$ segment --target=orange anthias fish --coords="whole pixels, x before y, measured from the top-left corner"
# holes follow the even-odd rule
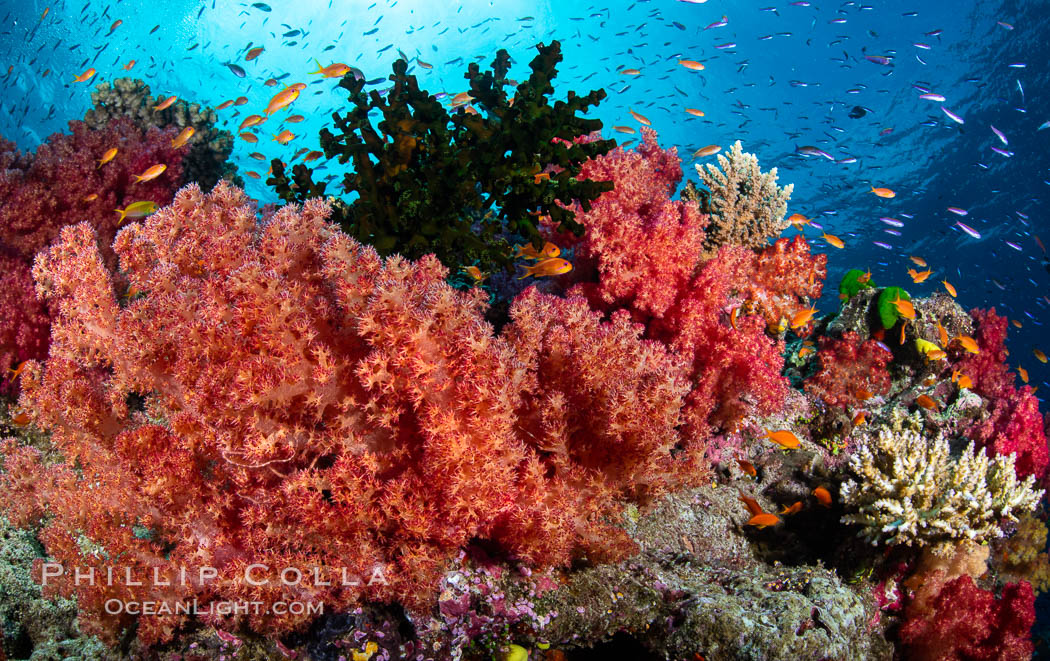
[[[910,256],[909,259],[918,266],[924,268],[928,266],[926,261],[923,258],[915,256]]]
[[[884,198],[891,198],[895,197],[896,193],[892,190],[888,188],[878,187],[878,188],[872,186],[871,191],[879,197]]]
[[[227,100],[216,107],[216,110],[223,110],[233,105],[235,101],[231,100]]]
[[[692,108],[685,108],[685,112],[693,116],[700,117],[704,117],[705,115],[703,111],[698,109]]]
[[[973,383],[970,377],[964,374],[960,374],[958,378],[957,383],[958,387],[960,388],[973,389]]]
[[[699,149],[693,154],[693,158],[701,158],[716,154],[722,149],[719,145],[709,145]]]
[[[958,342],[965,350],[971,353],[980,354],[980,349],[973,337],[959,335],[952,339]]]
[[[810,322],[818,310],[815,307],[801,310],[794,315],[790,324],[790,328],[795,329],[801,328]]]
[[[819,486],[812,491],[814,496],[818,501],[819,504],[825,507],[830,507],[832,503],[832,498],[830,493],[826,488]]]
[[[775,525],[780,522],[780,518],[775,514],[763,512],[763,513],[754,515],[747,521],[745,525],[750,525],[755,526],[760,529]]]
[[[537,251],[531,243],[520,245],[515,245],[516,252],[513,259],[522,258],[533,260],[543,260],[560,256],[560,248],[551,242],[546,242],[541,250]]]
[[[838,237],[834,235],[829,234],[825,232],[822,234],[822,238],[829,244],[837,248],[842,249],[844,248],[844,244],[843,240]]]
[[[749,461],[740,459],[735,459],[739,467],[743,472],[752,477],[757,477],[757,471],[753,464]]]
[[[923,394],[920,394],[915,401],[918,405],[928,410],[935,411],[939,411],[939,404],[933,399],[927,395]]]
[[[678,64],[690,70],[696,71],[700,71],[705,69],[705,65],[697,61],[684,59],[679,59]]]
[[[900,298],[900,295],[898,291],[895,300],[891,302],[900,315],[906,319],[913,320],[916,318],[916,312],[911,302]]]
[[[172,95],[154,107],[154,111],[160,111],[166,109],[176,102],[179,97]]]
[[[1023,382],[1027,384],[1029,381],[1029,376],[1027,371],[1022,367],[1018,365],[1017,370]]]
[[[12,422],[17,426],[22,427],[28,425],[30,421],[29,416],[25,412],[21,412],[12,418]]]
[[[74,77],[73,82],[79,82],[77,83],[85,82],[91,79],[96,73],[96,69],[92,67],[88,69],[80,75]]]
[[[243,96],[241,96],[234,100],[233,105],[238,106],[244,105],[249,102],[248,101],[247,97]]]
[[[99,162],[97,168],[101,168],[105,164],[113,160],[118,152],[118,147],[112,147],[105,152]]]
[[[1019,329],[1023,328],[1022,324],[1019,320],[1015,319],[1014,319],[1010,321],[1015,327]]]
[[[343,63],[333,63],[324,67],[315,59],[317,70],[308,73],[313,74],[320,74],[326,78],[342,77],[351,70],[351,67]]]
[[[938,335],[941,345],[947,346],[949,342],[949,338],[946,330],[943,326],[938,320],[936,323],[936,327],[938,331]]]
[[[1033,348],[1033,355],[1042,363],[1047,363],[1048,361],[1046,354],[1041,350],[1037,348]]]
[[[811,222],[812,220],[799,213],[794,213],[787,219],[789,223],[796,227],[796,229],[800,229]]]
[[[266,118],[260,115],[250,115],[244,119],[238,128],[238,131],[243,131],[251,127],[259,125],[265,122]]]
[[[613,126],[613,129],[618,132],[622,133],[633,134],[637,132],[633,127],[621,126]]]
[[[251,49],[247,51],[245,59],[246,61],[250,61],[256,58],[264,52],[264,47],[259,46]]]
[[[642,72],[638,69],[634,68],[623,69],[621,72],[620,70],[620,75],[638,75]]]
[[[18,364],[15,368],[8,368],[8,371],[12,373],[10,379],[13,380],[17,379],[20,375],[29,361],[25,360]]]
[[[309,151],[303,159],[304,162],[309,162],[317,159],[323,156],[323,152],[319,151]]]
[[[286,117],[283,121],[291,123],[298,123],[304,121],[305,117],[302,115],[293,115]]]
[[[553,258],[540,261],[533,266],[525,266],[525,273],[517,279],[523,279],[530,276],[537,277],[542,277],[558,275],[566,273],[572,270],[572,263],[562,258]]]
[[[134,176],[134,183],[147,182],[157,178],[166,170],[166,164],[157,164],[147,169],[146,171],[139,175]]]
[[[300,91],[297,87],[293,85],[284,89],[272,98],[263,113],[269,115],[273,114],[282,109],[288,106],[298,98]]]
[[[297,136],[288,130],[285,130],[275,136],[271,139],[276,141],[280,144],[285,145],[297,137]]]
[[[802,501],[797,501],[790,506],[784,506],[780,514],[782,516],[794,514],[800,511],[802,507]]]
[[[953,298],[957,297],[957,292],[954,286],[946,280],[942,280],[942,283],[946,290]]]
[[[924,271],[920,272],[913,269],[908,269],[908,273],[911,277],[915,283],[921,283],[925,281],[932,274],[932,270],[928,269]]]
[[[798,449],[800,442],[795,434],[788,430],[771,431],[766,429],[768,439],[787,449]]]
[[[644,116],[636,112],[632,110],[629,110],[629,114],[637,121],[647,126],[651,126],[651,121]]]
[[[172,141],[172,148],[180,148],[186,145],[195,133],[195,128],[191,126],[183,129]]]
[[[751,515],[762,514],[764,511],[755,499],[745,495],[741,492],[738,499],[745,505]]]
[[[865,424],[866,420],[866,413],[863,411],[861,411],[856,414],[852,420],[851,424],[854,426],[859,426]]]
[[[473,266],[463,267],[461,270],[465,272],[474,280],[475,284],[479,284],[485,280],[487,276],[476,266],[472,265]]]
[[[247,132],[242,132],[238,134],[244,141],[254,144],[258,142],[258,138],[254,134]]]
[[[129,71],[130,70],[135,66],[136,62],[137,61],[133,59],[123,66],[123,70]]]

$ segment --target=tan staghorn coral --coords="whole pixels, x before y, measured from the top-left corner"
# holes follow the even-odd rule
[[[897,424],[881,427],[861,440],[855,453],[850,459],[850,467],[859,479],[846,481],[841,488],[843,504],[857,511],[842,518],[842,522],[864,526],[860,535],[874,544],[883,541],[892,544],[922,545],[966,539],[978,542],[1004,535],[999,523],[1003,517],[1016,521],[1014,513],[1034,509],[1043,492],[1034,488],[1034,477],[1019,482],[1014,474],[1014,455],[990,457],[981,452],[975,453],[972,442],[954,458],[949,443],[939,434],[932,438],[923,434],[919,417],[903,419],[897,415]]]
[[[790,224],[784,220],[793,185],[778,187],[776,167],[764,173],[760,170],[756,155],[742,152],[741,143],[736,141],[727,155],[719,154],[718,161],[720,168],[711,164],[695,166],[700,178],[709,191],[700,191],[690,183],[683,194],[684,198],[699,201],[703,210],[711,215],[704,246],[705,253],[713,254],[720,245],[737,245],[749,247],[764,246],[769,238],[777,237]]]

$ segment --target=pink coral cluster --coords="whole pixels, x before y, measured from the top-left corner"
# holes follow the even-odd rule
[[[172,148],[171,141],[178,129],[143,131],[128,118],[110,120],[104,130],[91,130],[81,121],[70,122],[71,134],[54,133],[34,154],[20,154],[11,143],[0,140],[0,246],[3,267],[0,273],[0,372],[0,390],[9,391],[8,368],[26,358],[41,358],[47,354],[49,316],[45,305],[36,299],[28,270],[35,254],[53,240],[63,226],[86,220],[98,231],[107,265],[112,268],[117,262],[110,246],[118,226],[119,215],[114,210],[136,201],[147,200],[163,205],[170,202],[181,175],[183,149]],[[160,162],[167,166],[166,172],[151,182],[133,183],[133,176]],[[114,147],[119,151],[109,163],[99,166],[104,153]]]
[[[819,340],[818,358],[821,371],[805,382],[805,391],[818,397],[829,407],[844,408],[858,404],[863,398],[858,394],[867,390],[863,395],[882,395],[888,392],[892,381],[886,367],[894,356],[885,346],[872,338],[862,342],[857,332],[845,331],[840,339],[823,335]]]
[[[32,447],[5,442],[1,488],[16,523],[46,522],[40,536],[50,555],[66,566],[105,570],[108,557],[136,576],[215,567],[215,579],[171,586],[75,585],[68,575],[55,589],[77,597],[84,629],[113,640],[132,619],[104,612],[106,599],[225,601],[314,600],[339,611],[362,599],[426,606],[445,561],[471,539],[484,540],[525,561],[565,564],[582,552],[595,560],[620,556],[630,548],[607,537],[621,497],[644,497],[678,482],[700,479],[699,459],[676,430],[686,385],[683,366],[659,343],[646,341],[622,313],[605,322],[580,299],[555,299],[530,290],[516,303],[506,337],[495,337],[483,314],[486,299],[480,289],[460,293],[445,283],[446,269],[430,256],[413,263],[396,256],[384,261],[327,222],[328,206],[321,200],[282,209],[260,227],[244,193],[222,182],[208,197],[190,185],[164,210],[119,232],[114,247],[131,286],[143,293],[123,304],[88,223],[63,228],[59,240],[37,258],[33,276],[55,313],[50,358],[27,367],[21,402],[66,460],[50,464]],[[258,631],[284,631],[306,624],[310,614],[276,614],[262,613],[205,619],[228,630],[243,620]],[[146,643],[170,639],[182,616],[168,615],[140,619],[137,634]],[[320,568],[320,578],[289,586],[276,574],[284,567]],[[368,579],[379,569],[384,581],[346,585],[340,571]],[[252,573],[261,586],[245,583],[245,570],[254,563],[267,566]]]
[[[959,348],[953,350],[954,361],[953,368],[970,377],[975,391],[989,402],[989,415],[974,422],[964,433],[980,446],[995,454],[1017,454],[1015,469],[1019,478],[1035,475],[1039,480],[1044,477],[1050,458],[1044,424],[1033,389],[1029,386],[1015,387],[1013,374],[1006,363],[1007,354],[1005,346],[1009,320],[998,316],[993,308],[988,310],[973,309],[971,315],[977,324],[976,339],[980,352],[974,355]]]
[[[771,414],[781,407],[789,385],[781,375],[783,342],[768,336],[765,328],[791,316],[820,294],[826,270],[826,255],[812,255],[804,238],[782,239],[762,250],[723,245],[714,257],[705,261],[701,255],[707,218],[693,202],[668,199],[683,174],[675,149],[659,149],[654,130],[642,128],[643,143],[633,152],[619,149],[586,163],[580,177],[614,181],[615,189],[602,195],[587,213],[577,210],[586,229],[582,240],[554,237],[574,249],[574,287],[569,291],[585,296],[593,308],[608,312],[625,309],[633,319],[646,325],[645,337],[660,341],[687,364],[687,377],[692,385],[683,413],[688,437],[701,440],[716,430],[733,430],[749,413]],[[744,314],[731,324],[734,307]]]
[[[968,574],[947,582],[936,596],[921,608],[915,602],[907,608],[904,622],[899,631],[899,636],[907,651],[907,658],[922,661],[972,660],[977,661],[1019,661],[1031,658],[1034,649],[1030,639],[1030,629],[1035,621],[1035,597],[1031,585],[1024,581],[1005,585],[998,600],[992,592],[979,588]]]

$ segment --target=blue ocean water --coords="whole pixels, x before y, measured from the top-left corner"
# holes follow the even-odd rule
[[[29,150],[90,108],[89,88],[99,82],[129,75],[144,79],[154,92],[212,106],[243,95],[249,104],[219,114],[232,132],[250,109],[259,112],[274,93],[265,80],[310,83],[294,108],[307,119],[293,128],[298,138],[284,147],[264,136],[256,146],[238,139],[233,157],[241,172],[264,171],[269,158],[287,158],[298,148],[318,149],[317,133],[345,103],[336,81],[309,74],[319,63],[346,62],[382,90],[394,59],[404,56],[423,88],[452,95],[466,89],[463,74],[469,61],[488,65],[497,48],[507,48],[515,63],[511,77],[524,77],[536,43],[560,40],[564,54],[554,94],[604,88],[609,97],[589,114],[604,121],[606,137],[631,140],[612,126],[640,127],[630,110],[649,118],[663,146],[677,146],[687,178],[696,179],[690,154],[708,144],[729,147],[736,139],[795,188],[789,208],[815,220],[805,231],[816,248],[830,255],[822,313],[837,307],[837,280],[848,268],[870,268],[878,285],[900,284],[919,297],[941,289],[944,278],[954,285],[964,308],[992,306],[1023,325],[1010,334],[1011,365],[1022,365],[1045,396],[1050,370],[1032,351],[1050,351],[1050,267],[1042,243],[1050,241],[1045,201],[1050,193],[1048,102],[1050,13],[1044,0],[790,2],[783,0],[640,0],[603,3],[500,0],[451,3],[393,0],[198,1],[7,0],[0,4],[0,134]],[[924,284],[913,284],[907,273],[912,255],[925,259],[934,272]],[[277,200],[262,180],[246,179],[248,193],[263,203]],[[825,245],[816,226],[846,241],[842,250]],[[89,66],[99,71],[89,86],[69,82]],[[872,195],[871,186],[894,189],[892,200]],[[266,49],[258,58],[245,62],[245,51],[259,45]],[[814,146],[830,157],[801,155],[800,146]],[[681,67],[680,58],[704,63],[702,72]],[[317,170],[337,178],[339,165]],[[703,118],[685,113],[686,107],[703,110]],[[943,101],[919,98],[924,94],[941,94]],[[227,63],[244,68],[240,78]],[[267,161],[248,158],[260,151]]]

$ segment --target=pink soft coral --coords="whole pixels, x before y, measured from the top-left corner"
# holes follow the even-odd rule
[[[597,280],[582,287],[594,305],[606,308],[627,306],[637,314],[661,318],[692,277],[702,247],[707,216],[701,214],[696,203],[669,199],[682,177],[681,165],[675,149],[663,150],[657,145],[655,131],[642,127],[643,142],[635,149],[627,151],[620,147],[583,165],[579,178],[615,182],[614,190],[602,194],[586,213],[577,207],[578,220],[586,227],[586,237],[577,245],[573,264],[580,274],[594,273]]]
[[[117,229],[119,216],[114,210],[136,201],[151,200],[162,206],[170,202],[182,175],[182,158],[187,148],[174,149],[170,143],[178,131],[177,126],[164,130],[151,128],[146,133],[127,117],[110,120],[104,130],[91,130],[83,121],[70,122],[71,134],[55,133],[32,154],[20,154],[12,144],[0,140],[0,198],[5,202],[0,208],[0,246],[30,261],[33,255],[56,237],[62,226],[88,220],[98,233],[108,265],[115,262],[110,246]],[[167,170],[150,182],[134,183],[133,177],[156,164],[166,164]],[[102,155],[113,147],[118,149],[116,158],[99,168]]]
[[[878,341],[869,339],[862,342],[857,332],[847,331],[839,338],[824,336],[820,337],[817,355],[821,370],[804,384],[806,392],[818,396],[828,407],[843,408],[854,405],[861,401],[860,392],[867,391],[872,395],[882,395],[887,393],[892,382],[886,368],[893,355]]]
[[[328,207],[321,199],[282,209],[260,226],[244,193],[221,182],[209,196],[188,185],[169,207],[120,231],[114,246],[130,286],[142,293],[122,304],[89,224],[66,227],[33,266],[38,289],[55,310],[50,356],[26,368],[21,403],[51,436],[64,461],[50,464],[35,448],[6,442],[0,484],[8,513],[17,523],[44,522],[40,541],[63,566],[106,570],[109,557],[138,576],[214,567],[219,575],[205,584],[124,586],[74,584],[68,575],[54,587],[62,594],[76,594],[83,628],[112,640],[133,621],[104,611],[106,599],[282,602],[309,599],[338,611],[366,599],[430,607],[439,571],[456,550],[472,539],[483,540],[525,561],[566,564],[577,552],[599,559],[630,550],[606,536],[619,498],[644,496],[700,477],[699,452],[678,432],[685,369],[661,344],[642,340],[623,312],[606,322],[582,302],[527,293],[516,305],[508,338],[496,337],[484,319],[485,295],[480,289],[459,292],[444,282],[448,272],[431,256],[411,263],[397,256],[384,260],[327,222]],[[265,607],[259,614],[207,621],[228,628],[245,623],[257,630],[280,633],[307,623],[310,613],[271,614]],[[174,615],[139,619],[138,636],[145,643],[167,640],[182,620]],[[334,584],[281,585],[276,572],[285,567],[320,568],[320,579]],[[266,585],[247,585],[243,571],[253,563],[265,564]],[[340,569],[365,579],[358,585],[341,584]],[[386,582],[367,582],[377,567]]]
[[[50,319],[46,306],[36,298],[29,266],[21,258],[10,256],[0,256],[0,394],[11,394],[14,384],[9,370],[26,359],[40,359],[47,355],[50,326]]]
[[[915,603],[908,607],[904,624],[900,628],[899,635],[910,659],[921,661],[1019,661],[1031,658],[1034,649],[1030,639],[1030,629],[1035,622],[1034,593],[1030,584],[1024,581],[1005,585],[999,600],[991,592],[978,588],[969,575],[963,575],[947,583],[932,601],[920,609]]]
[[[1030,386],[1015,388],[1013,374],[1006,363],[1007,353],[1005,347],[1008,325],[1008,319],[998,316],[993,308],[988,310],[973,309],[971,315],[977,323],[976,340],[980,351],[975,355],[958,348],[952,351],[957,359],[952,367],[972,378],[974,391],[989,401],[990,415],[973,423],[964,433],[980,446],[995,454],[1017,454],[1015,469],[1019,478],[1035,475],[1039,480],[1044,477],[1050,459],[1044,425],[1033,390]]]

